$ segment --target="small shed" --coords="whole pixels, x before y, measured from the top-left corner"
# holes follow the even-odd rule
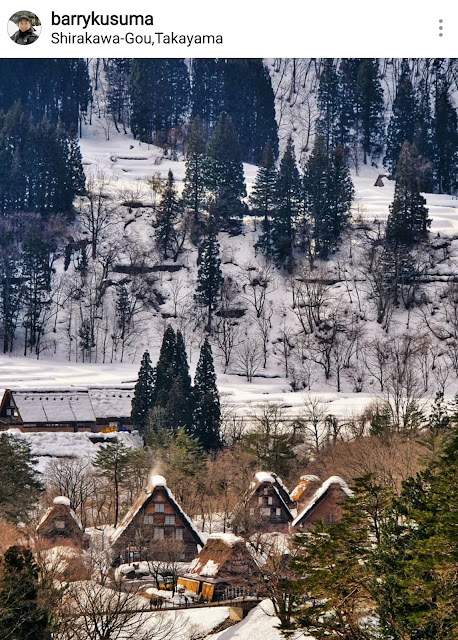
[[[178,504],[169,488],[164,477],[159,475],[153,475],[140,495],[114,532],[110,539],[115,556],[113,564],[125,564],[144,559],[153,560],[161,560],[171,556],[176,549],[178,556],[175,560],[188,562],[193,559],[203,546],[203,542],[193,522],[184,512]]]
[[[53,501],[52,505],[47,511],[36,528],[37,535],[44,541],[50,542],[52,546],[73,545],[79,547],[85,546],[85,539],[83,527],[75,513],[71,507],[70,500],[64,496],[57,496]]]
[[[252,554],[243,538],[230,533],[216,533],[209,536],[205,545],[199,554],[190,565],[188,573],[179,577],[178,584],[207,601],[219,601],[243,597],[258,596],[262,581],[260,572]]]
[[[352,493],[345,481],[341,478],[337,476],[331,476],[317,489],[310,499],[308,503],[297,516],[292,523],[293,529],[306,530],[312,527],[314,522],[320,520],[328,524],[334,524],[341,520],[343,509],[343,503]]]

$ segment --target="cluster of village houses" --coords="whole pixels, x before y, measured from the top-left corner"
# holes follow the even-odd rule
[[[205,543],[192,520],[180,507],[162,476],[153,476],[122,521],[110,537],[110,542],[114,564],[131,563],[142,559],[142,551],[147,549],[148,560],[161,560],[161,555],[166,551],[162,542],[168,540],[180,550],[180,558],[186,568],[178,580],[178,585],[206,601],[223,600],[235,592],[240,593],[242,583],[244,595],[259,593],[258,566],[246,538],[230,533],[216,533],[209,536]],[[274,473],[260,472],[256,475],[242,509],[255,519],[257,533],[290,535],[310,528],[318,519],[331,524],[340,521],[344,501],[351,493],[342,478],[334,476],[323,482],[316,476],[308,475],[302,476],[296,488],[290,493]],[[37,535],[51,545],[69,544],[82,547],[88,544],[88,540],[67,498],[61,496],[56,498],[37,527]]]
[[[344,501],[351,493],[344,480],[334,475],[325,481],[314,475],[303,475],[297,485],[290,493],[277,475],[263,471],[256,474],[235,518],[237,535],[233,533],[217,533],[203,539],[192,520],[180,507],[162,476],[153,476],[109,539],[114,565],[134,563],[145,558],[149,560],[161,560],[161,554],[170,553],[171,548],[178,550],[184,571],[177,583],[200,598],[210,601],[223,599],[243,582],[245,594],[258,589],[257,566],[248,540],[253,533],[282,536],[287,539],[295,533],[308,530],[318,519],[332,525],[341,520]],[[0,407],[0,429],[15,427],[24,432],[45,431],[79,432],[98,432],[131,428],[130,413],[133,389],[124,387],[108,388],[91,387],[82,389],[58,389],[40,390],[6,389]],[[72,545],[81,548],[88,548],[91,539],[83,529],[67,497],[58,496],[37,527],[37,534],[49,546]]]

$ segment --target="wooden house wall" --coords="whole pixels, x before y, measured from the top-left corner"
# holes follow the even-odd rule
[[[255,519],[259,526],[259,530],[269,532],[273,531],[286,532],[289,530],[289,524],[292,518],[288,513],[283,502],[278,495],[271,483],[264,483],[259,486],[254,493],[251,498],[248,505],[249,515]]]
[[[49,540],[53,542],[68,542],[80,547],[83,542],[83,533],[69,512],[65,505],[54,505],[51,512],[43,523],[38,528],[37,532],[41,538]],[[61,528],[56,525],[60,522],[65,522],[65,527]]]
[[[191,561],[197,554],[198,550],[196,541],[181,513],[169,499],[165,490],[160,487],[156,487],[151,495],[145,502],[139,511],[115,545],[119,549],[124,549],[123,561],[130,562],[129,549],[134,546],[134,532],[136,528],[141,529],[143,538],[148,540],[150,552],[154,555],[154,541],[162,538],[155,538],[155,528],[163,530],[163,539],[174,540],[183,545],[184,551],[183,561]],[[156,503],[164,505],[163,512],[156,511],[155,507]],[[167,516],[174,516],[174,524],[165,523]],[[181,538],[177,536],[177,530],[181,530]],[[160,555],[160,545],[158,545],[158,555]]]
[[[314,522],[321,520],[327,524],[333,524],[338,522],[342,519],[343,507],[341,503],[348,497],[347,495],[340,486],[331,486],[323,497],[317,504],[296,527],[306,530],[312,527]]]

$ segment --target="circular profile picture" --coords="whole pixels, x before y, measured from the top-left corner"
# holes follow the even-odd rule
[[[10,17],[8,25],[8,32],[11,39],[14,42],[19,45],[27,45],[35,43],[41,34],[41,23],[39,18],[33,12],[23,10],[17,12]]]

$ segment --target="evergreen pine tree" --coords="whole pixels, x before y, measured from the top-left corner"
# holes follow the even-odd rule
[[[190,85],[189,76],[185,60],[180,58],[169,58],[157,59],[134,59],[132,63],[132,71],[130,85],[131,113],[130,118],[132,131],[134,136],[150,144],[154,140],[161,144],[169,144],[171,140],[170,134],[173,128],[183,125],[188,110],[190,97]]]
[[[457,187],[458,181],[458,120],[456,110],[451,101],[449,86],[445,80],[439,79],[436,90],[435,100],[432,145],[433,176],[435,189],[440,193],[453,193]]]
[[[296,552],[290,562],[298,580],[287,586],[297,595],[302,595],[293,613],[294,621],[282,625],[285,631],[299,628],[318,640],[330,638],[344,638],[350,640],[376,640],[380,638],[399,638],[395,635],[381,635],[378,623],[374,624],[369,617],[376,605],[374,593],[378,587],[374,586],[375,580],[383,576],[384,568],[379,567],[380,575],[374,575],[374,559],[382,537],[382,528],[391,508],[391,491],[371,474],[356,479],[351,487],[353,494],[345,499],[341,521],[333,524],[326,524],[321,520],[314,522],[314,527],[295,536]],[[312,607],[309,601],[310,597],[313,601]]]
[[[186,158],[186,167],[182,197],[182,201],[184,206],[193,212],[193,217],[194,231],[195,235],[199,235],[199,228],[200,224],[199,215],[203,207],[205,200],[205,159],[206,145],[202,121],[200,116],[196,116],[192,123],[187,149]]]
[[[241,151],[237,135],[230,116],[223,112],[220,116],[207,148],[205,175],[206,188],[213,199],[213,210],[214,220],[218,225],[218,229],[234,232],[239,232],[240,218],[244,210],[244,206],[241,200],[246,194]]]
[[[152,118],[152,111],[153,95],[155,84],[152,80],[151,75],[150,61],[147,59],[134,59],[132,62],[132,68],[130,82],[130,101],[131,105],[130,116],[131,127],[134,137],[149,143],[153,142],[154,130]]]
[[[333,58],[325,58],[319,80],[318,95],[317,99],[318,115],[316,126],[316,133],[324,137],[325,144],[328,152],[338,144],[339,140],[339,118],[341,111],[341,104],[340,87],[337,72]]]
[[[388,218],[386,235],[388,241],[392,247],[407,246],[411,245],[426,237],[427,232],[431,221],[428,217],[428,211],[425,198],[421,195],[420,190],[422,182],[422,160],[419,156],[414,144],[405,142],[402,147],[396,173],[396,183],[393,203],[390,206],[390,212]]]
[[[191,378],[189,372],[189,368],[185,344],[182,332],[177,329],[176,336],[174,364],[174,376],[180,380],[187,394],[189,394],[191,389]]]
[[[214,368],[211,346],[206,338],[202,346],[194,380],[194,407],[192,435],[199,441],[205,451],[214,451],[222,447],[221,428],[221,413],[219,397],[216,382],[216,376]]]
[[[130,77],[132,66],[132,60],[128,58],[109,58],[106,63],[107,96],[108,110],[113,120],[115,127],[118,132],[122,129],[124,133],[127,133],[127,126],[129,122]]]
[[[275,198],[276,210],[272,221],[271,230],[273,253],[277,264],[284,267],[290,272],[292,271],[294,259],[295,228],[299,219],[302,197],[301,183],[297,166],[293,141],[291,137],[287,141],[286,149],[281,160],[275,188]]]
[[[255,247],[260,250],[267,256],[272,256],[271,223],[275,208],[276,202],[275,198],[278,175],[275,165],[275,161],[271,145],[268,141],[265,147],[261,166],[257,173],[256,178],[250,198],[250,203],[255,214],[263,217],[262,228],[262,233]]]
[[[206,236],[199,250],[197,284],[195,298],[197,302],[206,308],[207,316],[207,331],[211,332],[213,314],[217,308],[220,296],[223,279],[221,269],[221,261],[219,255],[220,249],[218,239],[212,224],[210,223]]]
[[[331,159],[327,184],[330,226],[327,231],[323,229],[324,233],[319,244],[321,245],[320,251],[321,255],[328,255],[337,249],[341,239],[342,234],[347,226],[350,216],[350,211],[354,196],[354,189],[349,170],[346,161],[344,148],[339,144],[331,153]]]
[[[224,109],[224,97],[225,69],[226,63],[225,59],[203,58],[194,58],[192,62],[192,118],[194,119],[198,116],[201,120],[205,138],[208,138],[216,125],[219,115]]]
[[[191,430],[193,410],[193,398],[186,349],[182,333],[178,330],[176,333],[175,352],[173,365],[174,373],[174,381],[168,397],[166,418],[169,423],[169,429],[175,433],[182,428],[187,432]]]
[[[25,439],[6,433],[0,433],[0,518],[15,523],[28,521],[30,517],[30,512],[36,505],[39,495],[43,488],[35,469],[36,459],[32,454],[31,445]]]
[[[159,406],[164,407],[167,403],[169,394],[175,378],[176,339],[175,330],[168,324],[164,333],[158,361],[156,366],[155,373],[154,400],[154,406]]]
[[[435,455],[427,468],[416,476],[405,481],[400,496],[395,500],[390,517],[383,529],[383,535],[374,566],[374,584],[377,588],[378,612],[382,637],[410,637],[419,640],[448,640],[455,637],[458,623],[456,568],[458,557],[458,539],[456,531],[456,523],[458,519],[458,494],[453,489],[458,481],[458,434],[455,427],[441,454]]]
[[[176,247],[176,233],[175,228],[181,208],[176,189],[173,174],[169,169],[167,180],[162,195],[161,200],[157,208],[156,221],[154,225],[156,246],[161,253],[164,260],[167,260]]]
[[[340,64],[339,69],[340,103],[340,111],[338,119],[339,135],[338,142],[347,150],[355,145],[358,138],[359,115],[358,110],[358,71],[361,60],[357,58],[343,58]]]
[[[248,58],[231,58],[226,61],[224,72],[224,106],[221,110],[226,111],[231,118],[239,139],[243,161],[256,164],[260,164],[266,140],[270,141],[274,156],[278,156],[278,145],[277,126],[275,116],[275,100],[269,72],[262,59]]]
[[[41,593],[39,570],[30,548],[12,545],[5,553],[0,562],[0,637],[5,639],[18,640],[52,640],[50,617],[44,606],[46,600],[40,597]]]
[[[393,174],[395,173],[402,145],[406,141],[413,143],[417,128],[418,109],[416,99],[416,95],[412,85],[410,67],[407,59],[403,59],[401,65],[401,71],[396,90],[396,95],[393,101],[392,110],[392,114],[388,128],[384,164]]]
[[[114,441],[100,447],[97,452],[92,461],[93,466],[95,467],[99,475],[106,478],[113,486],[115,502],[114,525],[116,527],[119,519],[120,499],[121,488],[128,474],[128,469],[131,453],[128,447],[121,442]]]
[[[444,396],[442,392],[437,392],[426,424],[426,428],[422,434],[422,441],[428,450],[431,456],[436,456],[443,448],[445,442],[451,431],[452,418],[449,414],[448,408],[444,401]]]
[[[367,156],[370,155],[376,158],[380,154],[382,147],[384,123],[383,117],[384,109],[383,92],[380,78],[379,63],[378,59],[365,58],[361,60],[358,70],[357,88],[358,104],[358,132],[363,151],[364,164],[367,164]]]
[[[311,221],[313,242],[312,253],[317,257],[326,258],[337,248],[343,231],[348,221],[354,191],[348,168],[346,164],[343,147],[340,145],[328,155],[324,140],[321,136],[317,136],[313,150],[307,162],[303,179],[305,199],[305,207]]]
[[[46,229],[41,223],[41,219],[36,219],[26,231],[23,244],[22,263],[23,291],[24,316],[23,322],[26,332],[24,346],[24,356],[29,348],[39,355],[41,342],[46,329],[47,311],[51,303],[50,293],[51,289],[51,278],[53,273],[51,255],[52,245],[49,238],[46,234]]]
[[[151,364],[149,352],[145,351],[142,357],[139,373],[132,400],[131,416],[134,427],[144,434],[147,423],[149,413],[153,406],[154,398],[154,370]]]
[[[432,134],[433,122],[431,110],[431,100],[430,93],[425,81],[421,80],[418,86],[416,102],[417,102],[417,119],[415,136],[413,141],[417,149],[419,154],[425,161],[422,184],[422,191],[430,193],[433,189],[433,172],[432,161],[433,155]]]

